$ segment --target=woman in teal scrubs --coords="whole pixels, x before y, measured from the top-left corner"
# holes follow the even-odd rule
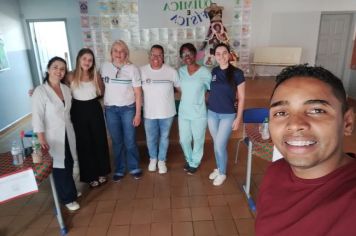
[[[194,174],[200,164],[203,154],[205,138],[205,133],[207,125],[207,113],[205,97],[206,92],[210,89],[210,84],[212,77],[211,72],[206,67],[198,65],[196,62],[197,49],[190,43],[185,43],[180,48],[180,55],[185,65],[179,69],[179,74],[182,94],[178,114],[178,118],[180,142],[185,156],[186,162],[184,168],[188,174]]]

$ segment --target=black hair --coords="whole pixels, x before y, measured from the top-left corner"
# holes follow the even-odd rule
[[[336,76],[325,68],[318,66],[310,66],[307,64],[301,64],[299,65],[295,65],[284,68],[276,77],[276,84],[273,90],[271,97],[273,96],[276,89],[283,83],[289,79],[297,77],[307,77],[321,81],[328,85],[331,89],[336,98],[341,102],[342,106],[342,112],[345,113],[348,108],[347,100],[347,96],[343,85],[341,80]]]
[[[179,54],[181,58],[182,56],[184,48],[185,49],[187,49],[195,55],[197,54],[197,50],[193,44],[191,43],[185,43],[182,45],[181,46],[179,50]]]
[[[161,62],[165,63],[164,58],[164,49],[161,45],[157,44],[153,45],[150,50],[151,53],[152,49],[157,48],[155,49],[160,49],[162,52],[163,58],[162,59],[163,61]]]
[[[226,77],[229,84],[234,87],[236,86],[234,79],[234,73],[237,68],[232,65],[229,63],[228,62],[228,66],[226,70]],[[227,44],[223,43],[220,43],[216,45],[213,50],[213,53],[215,56],[216,50],[219,47],[225,47],[230,55],[231,51],[230,48]]]
[[[56,61],[60,61],[64,63],[66,67],[65,70],[64,78],[65,76],[66,78],[67,70],[67,63],[63,58],[56,56],[52,58],[48,61],[47,67],[47,71],[45,73],[45,77],[43,79],[43,83],[47,83],[49,79],[49,76],[48,71],[51,65]],[[62,78],[61,83],[64,83],[64,81]]]
[[[156,44],[152,46],[150,50],[151,51],[153,50],[151,49],[157,48],[155,49],[160,49],[161,50],[163,55],[164,55],[164,49],[161,45],[157,44]]]

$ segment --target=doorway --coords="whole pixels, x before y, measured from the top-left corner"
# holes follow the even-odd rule
[[[319,32],[318,45],[316,59],[316,65],[321,66],[329,70],[335,75],[341,79],[343,78],[345,67],[345,63],[347,54],[347,50],[350,36],[352,21],[352,13],[326,13],[321,15],[321,19]]]
[[[28,25],[36,64],[38,79],[38,81],[33,81],[35,86],[41,84],[44,76],[47,69],[47,64],[50,59],[55,56],[59,56],[66,60],[67,64],[69,70],[71,70],[71,59],[69,51],[69,47],[67,35],[66,22],[64,19],[57,19],[55,20],[28,20]]]

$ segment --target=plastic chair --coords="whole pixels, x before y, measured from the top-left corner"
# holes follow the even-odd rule
[[[263,123],[266,117],[269,117],[269,109],[267,108],[248,108],[243,111],[243,134],[242,138],[238,140],[237,145],[235,156],[235,163],[237,163],[238,153],[241,140],[242,141],[244,141],[247,146],[248,144],[248,139],[245,134],[245,124],[250,123]]]

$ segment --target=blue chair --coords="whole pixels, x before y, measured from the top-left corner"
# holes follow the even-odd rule
[[[250,193],[251,176],[252,164],[252,149],[253,149],[249,139],[246,135],[246,129],[245,125],[249,123],[263,123],[264,119],[269,116],[269,109],[267,108],[248,108],[250,109],[245,109],[243,113],[243,134],[242,138],[238,141],[236,153],[235,158],[235,163],[237,162],[239,147],[241,140],[245,143],[248,148],[247,164],[246,171],[246,182],[244,186],[243,187],[243,191],[245,192],[248,202],[250,209],[254,212],[256,211],[256,207],[254,201],[251,196]]]
[[[250,123],[263,123],[266,117],[269,117],[269,109],[267,108],[248,108],[243,111],[243,133],[242,138],[238,140],[237,145],[235,156],[235,163],[237,163],[238,153],[241,140],[242,142],[243,140],[245,144],[248,145],[248,139],[245,134],[245,124]]]
[[[32,138],[34,133],[33,134],[33,130],[32,130],[25,132],[25,133],[24,137],[28,138]],[[34,135],[37,136],[37,134]]]

